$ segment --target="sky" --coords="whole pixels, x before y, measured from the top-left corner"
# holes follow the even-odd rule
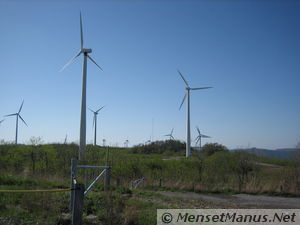
[[[79,15],[81,10],[83,19],[84,47],[93,49],[91,56],[103,68],[103,72],[88,61],[87,88],[87,106],[95,110],[105,105],[98,115],[98,128],[97,143],[102,145],[102,139],[106,139],[106,144],[123,147],[127,138],[131,146],[150,140],[164,140],[166,135],[174,128],[173,137],[184,142],[186,131],[186,104],[179,110],[180,104],[185,93],[185,85],[177,72],[178,68],[192,87],[212,86],[212,89],[191,91],[191,124],[192,146],[197,135],[196,126],[200,128],[201,132],[213,138],[203,140],[203,144],[210,142],[218,142],[231,149],[252,147],[273,149],[294,147],[300,140],[300,62],[300,2],[288,0],[276,1],[195,0],[159,1],[97,1],[93,0],[59,1],[38,1],[0,0],[0,66],[0,119],[5,115],[17,112],[23,99],[24,103],[21,115],[29,126],[19,123],[19,143],[28,144],[30,137],[41,137],[44,143],[62,143],[67,135],[69,142],[78,142],[80,114],[82,75],[82,55],[78,58],[62,72],[58,72],[80,48],[80,38]],[[0,125],[0,140],[13,141],[15,137],[15,117],[7,117]],[[87,110],[87,143],[93,143],[93,114]]]

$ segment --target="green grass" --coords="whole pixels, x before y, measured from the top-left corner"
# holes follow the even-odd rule
[[[299,167],[289,162],[272,160],[247,155],[242,153],[220,152],[204,157],[199,154],[195,157],[187,158],[178,158],[182,152],[172,152],[168,149],[161,154],[154,154],[135,152],[131,149],[119,148],[110,148],[108,162],[111,167],[111,180],[112,186],[109,194],[103,192],[103,180],[100,180],[85,198],[84,215],[92,214],[98,216],[98,222],[104,225],[115,224],[133,225],[137,224],[148,225],[156,223],[156,209],[164,207],[176,208],[185,207],[206,207],[210,205],[202,201],[182,201],[182,199],[172,198],[161,195],[156,191],[192,191],[202,193],[220,193],[225,194],[248,193],[256,194],[265,193],[274,195],[293,196],[299,195],[300,188],[296,181],[300,179]],[[0,189],[41,189],[64,188],[69,187],[70,165],[70,159],[77,156],[78,146],[74,145],[47,144],[38,146],[14,145],[0,145]],[[0,193],[0,219],[20,219],[16,224],[56,224],[62,213],[68,212],[69,198],[69,193],[36,194]],[[107,148],[88,145],[85,160],[77,162],[82,165],[105,165]],[[141,185],[139,189],[130,189],[131,181],[145,177],[145,183]],[[281,166],[275,169],[257,165],[253,162],[262,162],[271,163]],[[84,169],[79,169],[77,178],[78,182],[85,183],[85,176]],[[242,190],[239,190],[239,177],[243,171],[247,172],[242,184]],[[98,175],[100,170],[88,170],[90,176],[93,171]],[[163,160],[173,158],[175,160]]]

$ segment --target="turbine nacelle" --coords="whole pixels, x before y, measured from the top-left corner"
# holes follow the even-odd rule
[[[87,49],[83,48],[82,50],[81,48],[81,52],[85,54],[91,53],[92,51],[92,49]]]

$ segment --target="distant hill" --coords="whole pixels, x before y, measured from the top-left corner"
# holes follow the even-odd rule
[[[283,159],[287,159],[291,160],[293,158],[293,154],[296,149],[294,148],[288,148],[272,150],[268,149],[252,148],[248,149],[233,149],[233,151],[239,150],[247,152],[254,155],[266,157]]]

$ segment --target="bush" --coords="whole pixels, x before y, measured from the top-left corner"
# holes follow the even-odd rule
[[[209,156],[217,152],[228,151],[227,147],[221,144],[215,143],[207,143],[209,144],[205,144],[202,148],[202,152],[208,156]]]

